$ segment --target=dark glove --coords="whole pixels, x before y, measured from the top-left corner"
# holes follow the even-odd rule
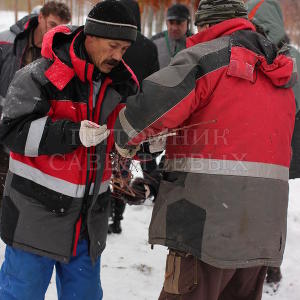
[[[122,196],[122,200],[130,205],[139,205],[145,202],[145,201],[150,195],[150,190],[147,179],[142,178],[135,178],[130,187],[134,195],[123,194]]]

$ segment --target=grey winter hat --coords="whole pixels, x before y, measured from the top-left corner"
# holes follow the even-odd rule
[[[97,3],[88,15],[84,28],[84,32],[86,35],[90,35],[109,39],[124,40],[133,42],[136,40],[137,32],[137,26],[135,18],[133,14],[124,4],[119,1],[113,0],[108,0]]]
[[[229,19],[236,18],[243,18],[248,19],[246,6],[243,0],[201,0],[198,7],[197,11],[195,15],[195,25],[198,26],[216,24]]]

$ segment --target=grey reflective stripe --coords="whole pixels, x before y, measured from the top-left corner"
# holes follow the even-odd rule
[[[109,179],[108,181],[102,182],[100,188],[98,195],[99,195],[107,191],[109,187],[110,181]],[[93,195],[94,187],[94,183],[92,183],[90,188],[89,195]]]
[[[72,197],[76,198],[80,198],[84,197],[85,189],[85,185],[80,185],[74,184],[69,182],[52,176],[44,173],[39,170],[11,158],[10,157],[9,166],[9,170],[13,173],[27,179],[32,181],[47,188],[62,194]],[[99,194],[106,192],[110,181],[106,181],[101,184]]]
[[[24,154],[26,156],[30,157],[34,157],[38,156],[38,152],[40,143],[41,141],[45,126],[45,125],[48,118],[47,116],[36,120],[32,122],[31,123],[28,134],[25,147]]]
[[[243,176],[256,177],[263,178],[276,179],[281,180],[288,181],[289,177],[289,168],[272,164],[261,163],[244,161],[224,160],[205,159],[197,158],[181,158],[179,159],[172,159],[166,160],[164,169],[167,171],[179,171],[184,172],[199,173],[220,175]]]
[[[121,23],[116,23],[104,21],[89,17],[87,17],[86,20],[88,20],[98,23],[107,25],[111,25],[121,27],[129,27],[135,29],[137,29],[137,26],[129,24]]]
[[[123,129],[129,137],[130,139],[138,135],[138,133],[130,124],[126,118],[125,113],[126,106],[120,111],[119,115],[119,119]]]
[[[95,107],[98,99],[97,98],[97,94],[98,96],[101,86],[102,82],[101,79],[98,81],[93,81],[93,108]]]

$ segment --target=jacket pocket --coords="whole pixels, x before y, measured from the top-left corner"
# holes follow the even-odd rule
[[[168,204],[168,202],[175,200],[178,195],[182,195],[182,193],[184,190],[184,183],[186,178],[186,174],[185,173],[173,172],[165,172],[163,176],[163,179],[161,180],[159,190],[153,211],[153,219],[159,211],[160,211],[163,206]]]
[[[197,287],[198,283],[198,271],[197,273],[198,262],[196,258],[190,254],[185,253],[171,250],[167,257],[165,276],[164,287],[165,292],[170,294],[183,295],[187,294],[193,291]]]
[[[71,205],[74,200],[74,198],[57,192],[49,189],[34,182],[26,179],[18,175],[14,174],[12,180],[11,187],[20,193],[30,198],[35,200],[44,206],[46,210],[56,214],[56,215],[61,216],[65,215],[68,211]]]

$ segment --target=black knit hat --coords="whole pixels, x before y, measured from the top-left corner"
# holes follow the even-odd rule
[[[247,19],[248,18],[247,14],[247,10],[243,0],[201,0],[199,4],[198,9],[195,15],[195,25],[198,26],[208,25],[212,24],[216,24],[229,19],[236,18],[243,18]]]
[[[189,10],[185,5],[179,4],[175,4],[168,8],[166,20],[176,20],[181,21],[190,20],[190,14]]]
[[[125,6],[119,1],[113,0],[109,0],[103,1],[95,5],[88,15],[84,28],[84,33],[87,35],[91,35],[104,38],[111,39],[124,40],[133,42],[136,40],[137,32],[137,27],[135,18],[132,12]]]

